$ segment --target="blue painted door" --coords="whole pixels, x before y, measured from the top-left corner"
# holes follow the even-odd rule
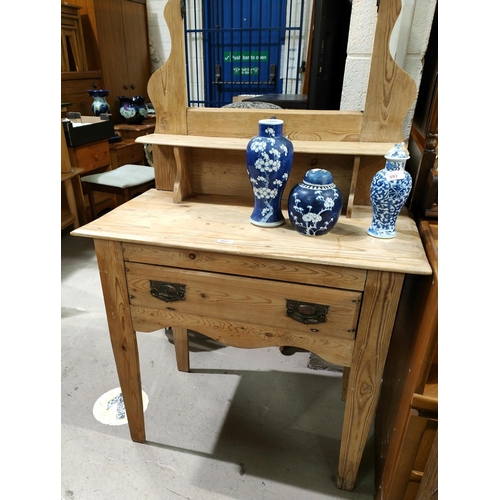
[[[281,93],[280,67],[281,61],[281,49],[285,39],[286,7],[286,0],[204,0],[203,4],[205,77],[205,105],[211,107],[219,107],[232,101],[233,96],[241,94],[258,94]]]

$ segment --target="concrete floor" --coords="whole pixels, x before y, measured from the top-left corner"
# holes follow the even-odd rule
[[[148,333],[137,332],[141,363],[143,389],[149,401],[145,414],[147,444],[131,442],[127,425],[108,425],[94,418],[93,407],[98,398],[119,385],[111,349],[93,244],[91,240],[75,237],[64,231],[61,240],[62,264],[62,333],[61,342],[62,369],[61,498],[67,500],[157,500],[213,500],[218,499],[263,500],[271,499],[304,500],[342,499],[365,500],[374,498],[373,431],[369,438],[354,491],[346,492],[335,487],[344,404],[341,400],[341,372],[308,369],[309,353],[301,352],[285,357],[278,348],[245,350],[225,346],[195,334],[190,347],[191,373],[177,372],[173,346],[164,330]]]

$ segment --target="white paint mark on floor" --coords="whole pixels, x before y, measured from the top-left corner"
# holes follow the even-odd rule
[[[93,415],[98,421],[106,425],[112,425],[112,426],[128,424],[128,421],[123,400],[122,392],[120,386],[107,392],[98,398],[93,407]],[[142,390],[143,407],[145,413],[148,405],[149,399],[146,393]]]

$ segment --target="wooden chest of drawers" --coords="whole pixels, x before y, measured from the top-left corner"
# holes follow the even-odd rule
[[[110,165],[110,153],[108,140],[107,140],[93,142],[79,146],[68,148],[69,153],[72,165],[78,168],[82,168],[85,173],[94,170],[98,168],[105,167]]]
[[[125,140],[116,143],[110,144],[111,168],[114,169],[126,164],[144,164],[144,146],[141,144],[135,143],[135,140]]]

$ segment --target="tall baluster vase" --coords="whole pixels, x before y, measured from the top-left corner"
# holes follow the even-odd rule
[[[254,199],[254,208],[250,218],[252,224],[263,227],[274,227],[283,224],[285,220],[281,209],[282,197],[293,164],[293,143],[283,135],[283,120],[271,118],[259,120],[259,133],[249,141],[246,151],[247,171],[253,191]]]
[[[372,181],[370,189],[370,199],[372,207],[372,221],[370,226],[367,231],[369,235],[379,238],[392,238],[397,235],[396,228],[397,217],[407,200],[412,187],[412,179],[409,173],[405,169],[406,162],[410,157],[404,143],[398,143],[385,155],[386,163],[385,168],[377,172]]]

